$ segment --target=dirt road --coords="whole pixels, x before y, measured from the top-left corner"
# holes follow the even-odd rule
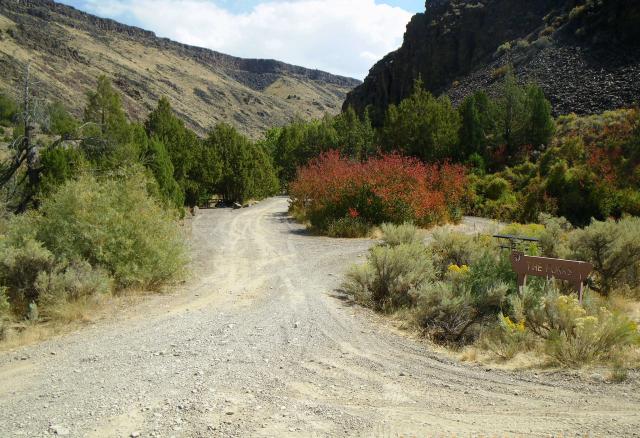
[[[132,313],[38,345],[0,355],[0,437],[69,435],[74,437],[353,436],[472,436],[492,434],[499,436],[638,436],[640,432],[640,391],[636,382],[613,385],[555,374],[488,370],[484,367],[457,363],[437,354],[425,344],[400,335],[366,310],[351,306],[335,289],[345,268],[365,254],[370,242],[363,240],[339,240],[310,236],[286,217],[286,199],[271,199],[245,210],[203,210],[194,222],[194,280],[172,295],[150,298]]]

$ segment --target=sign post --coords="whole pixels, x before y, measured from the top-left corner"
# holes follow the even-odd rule
[[[523,252],[513,251],[510,258],[512,266],[517,275],[518,285],[521,290],[526,285],[526,279],[528,275],[549,278],[554,278],[568,281],[578,290],[580,303],[582,303],[583,295],[584,282],[592,271],[594,266],[591,263],[578,261],[541,257],[527,256]]]

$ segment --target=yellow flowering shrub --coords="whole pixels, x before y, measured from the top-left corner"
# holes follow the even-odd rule
[[[511,359],[518,353],[532,348],[534,344],[534,339],[531,333],[527,331],[524,319],[518,322],[513,321],[510,317],[499,313],[497,326],[487,331],[480,341],[484,348],[489,350],[501,359]]]
[[[546,298],[544,305],[549,321],[546,349],[549,356],[556,362],[562,365],[576,367],[592,362],[613,359],[622,347],[640,343],[640,337],[637,324],[624,315],[620,315],[600,306],[592,315],[579,302],[575,296],[556,296]]]
[[[450,264],[448,268],[448,272],[450,273],[463,275],[467,274],[471,271],[470,270],[469,266],[465,265],[459,266],[454,264]]]

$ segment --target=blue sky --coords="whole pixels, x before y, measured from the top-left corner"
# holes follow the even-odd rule
[[[235,13],[243,12],[247,12],[254,8],[258,4],[264,2],[261,0],[213,0],[213,2]],[[424,12],[425,0],[378,0],[377,3],[382,3],[401,8],[411,12]],[[92,3],[85,0],[57,0],[61,3],[64,3],[75,7],[79,9],[85,9],[86,5]]]
[[[151,30],[157,34],[185,43],[205,47],[235,56],[257,58],[272,58],[295,64],[362,79],[373,64],[387,53],[399,47],[407,24],[414,13],[424,11],[424,0],[57,0],[87,12]]]

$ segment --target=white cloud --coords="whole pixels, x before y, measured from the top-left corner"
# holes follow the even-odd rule
[[[272,58],[295,64],[359,78],[363,78],[374,62],[399,46],[406,26],[412,14],[402,9],[384,4],[377,4],[375,0],[293,0],[285,1],[269,0],[260,3],[247,13],[233,13],[209,0],[86,0],[85,5],[89,10],[103,16],[132,18],[141,26],[155,32],[159,35],[189,44],[206,47],[235,56],[257,58]]]

